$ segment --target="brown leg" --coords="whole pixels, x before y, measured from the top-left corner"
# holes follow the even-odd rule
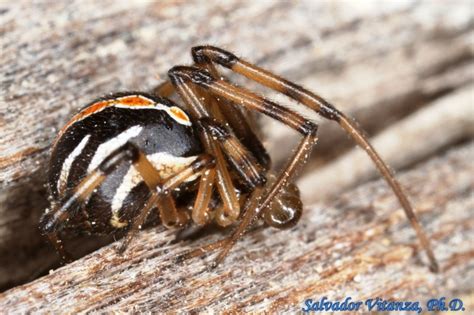
[[[252,189],[259,185],[264,181],[263,170],[267,170],[270,164],[269,157],[261,143],[253,132],[244,116],[238,110],[239,116],[232,115],[236,109],[230,103],[223,115],[214,96],[201,90],[197,90],[190,87],[182,89],[181,93],[196,93],[196,95],[186,95],[186,99],[190,101],[194,100],[199,103],[194,106],[194,108],[205,108],[212,117],[212,119],[207,116],[201,117],[197,111],[195,118],[201,129],[208,134],[212,134],[212,140],[217,140],[221,145],[224,152],[234,169],[241,177],[248,189]],[[155,88],[154,93],[161,96],[161,93],[169,96],[173,89],[168,81]],[[229,125],[234,132],[236,133],[237,137],[230,133],[223,125]],[[234,117],[233,121],[227,120],[227,115]],[[233,110],[229,115],[229,107]]]
[[[192,49],[193,57],[196,63],[216,63],[244,76],[269,88],[280,92],[302,104],[312,109],[325,118],[335,121],[340,125],[369,156],[374,162],[379,171],[391,187],[397,197],[417,235],[430,261],[430,269],[435,272],[439,270],[439,267],[431,247],[430,242],[419,222],[410,203],[393,173],[378,154],[368,141],[361,130],[349,118],[320,96],[272,73],[243,60],[228,52],[219,48],[208,46],[200,46]]]
[[[255,157],[241,144],[239,140],[235,137],[222,125],[217,120],[207,117],[197,121],[198,127],[207,133],[212,135],[213,139],[220,144],[220,146],[226,154],[231,165],[243,181],[249,190],[251,190],[258,186],[262,186],[266,180],[264,173],[265,169],[261,167],[261,166]]]
[[[53,210],[44,215],[41,221],[41,226],[42,232],[48,236],[63,260],[70,258],[58,236],[58,233],[67,219],[90,195],[103,181],[112,172],[120,165],[125,162],[132,163],[150,189],[154,193],[145,205],[139,216],[135,218],[132,228],[127,237],[125,244],[122,248],[126,246],[136,232],[145,221],[151,208],[158,206],[163,224],[169,227],[177,225],[182,225],[188,221],[188,215],[184,212],[178,212],[175,206],[173,198],[169,192],[178,186],[186,179],[214,166],[214,162],[213,158],[206,154],[200,156],[189,166],[174,176],[169,178],[164,181],[158,172],[139,149],[129,142],[113,152],[100,164],[98,168],[81,181],[71,194],[66,195],[60,203],[61,207]]]
[[[171,96],[174,92],[174,88],[170,81],[166,81],[154,88],[152,92],[153,94],[167,98]]]
[[[256,110],[282,122],[301,133],[304,136],[292,158],[281,173],[275,183],[262,196],[262,198],[254,196],[260,194],[260,190],[256,189],[253,196],[249,199],[248,204],[259,202],[256,206],[249,207],[244,216],[238,228],[229,239],[222,252],[217,259],[216,263],[220,262],[225,256],[237,239],[241,237],[254,218],[258,216],[261,210],[271,206],[272,201],[276,199],[280,191],[293,180],[297,172],[305,162],[305,161],[316,141],[317,125],[305,119],[300,115],[275,103],[260,97],[251,92],[236,87],[222,80],[217,80],[211,76],[208,72],[198,68],[178,66],[170,70],[171,77],[176,79],[177,84],[193,84],[199,87],[204,88],[210,93],[216,96],[226,99],[250,109]]]
[[[59,237],[57,232],[52,232],[47,234],[47,236],[50,242],[55,248],[56,252],[59,254],[61,263],[62,265],[69,263],[73,261],[72,255],[65,249],[62,239]]]
[[[208,223],[210,219],[208,207],[213,193],[214,182],[216,175],[216,169],[212,168],[202,173],[198,189],[198,191],[193,207],[191,216],[193,221],[198,225],[204,225]]]
[[[207,209],[212,193],[215,178],[217,175],[217,187],[220,195],[224,203],[224,207],[220,208],[218,212],[218,219],[222,225],[226,225],[230,224],[237,219],[240,209],[239,203],[229,174],[220,148],[216,146],[210,134],[210,130],[204,130],[200,137],[206,148],[205,150],[217,158],[217,171],[213,170],[203,174],[195,203],[193,209],[192,217],[194,222],[201,225],[206,223],[209,219]],[[220,111],[215,112],[216,108],[209,108],[208,110],[202,101],[198,100],[202,97],[209,97],[209,95],[198,95],[195,90],[188,86],[180,86],[177,91],[183,98],[186,104],[190,106],[191,114],[196,118],[210,116],[208,111],[213,111],[212,114],[222,119],[223,117]],[[155,88],[153,93],[160,96],[169,97],[175,92],[176,88],[170,81],[167,81]],[[235,154],[228,158],[236,164]],[[206,101],[213,101],[211,98]]]
[[[178,212],[175,205],[173,198],[170,192],[181,185],[185,181],[194,176],[200,175],[205,171],[213,169],[215,164],[214,160],[209,154],[204,154],[199,156],[188,166],[176,174],[164,180],[161,179],[158,173],[148,161],[139,161],[136,163],[141,163],[140,168],[136,166],[142,176],[152,192],[144,207],[141,209],[140,213],[134,220],[131,228],[122,244],[118,249],[119,253],[123,253],[131,241],[144,224],[151,210],[157,205],[160,211],[160,216],[163,222],[167,227],[184,225],[189,219],[186,212]],[[204,193],[199,190],[198,195]],[[144,155],[140,158],[146,158]],[[160,178],[159,182],[156,178]],[[154,169],[147,169],[150,167]]]
[[[200,96],[206,100],[202,104],[211,104],[206,106],[213,116],[215,118],[222,124],[228,124],[242,144],[252,152],[254,156],[263,167],[268,170],[270,167],[270,158],[266,150],[254,131],[251,124],[248,120],[251,118],[245,116],[242,111],[233,104],[226,105],[226,110],[222,112],[219,107],[217,100],[213,96],[206,93],[200,93]],[[169,97],[176,91],[173,85],[170,81],[166,81],[152,90],[154,94],[165,97]],[[205,68],[203,69],[215,70],[212,64],[196,64],[199,66]],[[198,93],[203,91],[197,91]]]
[[[269,192],[264,195],[263,199],[258,201],[258,205],[248,209],[237,229],[232,235],[215,262],[217,266],[226,256],[237,240],[242,237],[245,232],[246,228],[250,226],[251,222],[258,216],[261,210],[271,206],[271,203],[278,198],[280,191],[284,189],[286,185],[293,181],[297,174],[297,173],[305,163],[317,139],[316,134],[317,129],[315,128],[313,132],[305,136],[287,165],[282,169],[284,170],[279,176],[271,188]]]
[[[240,206],[238,198],[222,151],[210,133],[202,129],[199,135],[206,152],[215,157],[216,161],[216,185],[223,204],[222,211],[217,214],[218,219],[221,225],[226,226],[236,221],[240,213]],[[209,112],[202,102],[199,95],[193,85],[182,82],[170,73],[170,78],[177,92],[186,104],[196,122],[201,118],[210,116]]]
[[[251,225],[254,218],[255,218],[258,207],[258,203],[265,190],[261,187],[257,187],[250,197],[246,202],[244,209],[244,216],[237,230],[233,232],[232,236],[203,246],[194,250],[188,251],[176,258],[176,262],[179,263],[183,262],[185,260],[193,258],[202,256],[210,252],[214,251],[218,249],[222,249],[224,254],[220,255],[226,255],[236,241],[237,239],[237,234],[240,237],[246,233]],[[217,266],[217,259],[214,264],[211,267]]]
[[[176,258],[176,263],[181,263],[188,259],[204,256],[205,255],[216,250],[222,250],[218,257],[209,267],[214,268],[222,261],[239,238],[249,231],[250,227],[252,227],[253,220],[257,217],[258,209],[259,209],[258,204],[265,190],[261,187],[257,187],[250,197],[246,202],[244,209],[244,215],[241,222],[236,230],[232,233],[231,237],[216,241],[193,250],[185,252]]]
[[[185,213],[180,213],[176,208],[174,200],[171,194],[162,194],[159,198],[145,205],[145,209],[154,205],[158,206],[162,223],[168,228],[185,224],[188,220],[188,219]],[[163,184],[164,180],[159,173],[144,154],[138,150],[138,159],[134,162],[134,166],[144,180],[150,190],[153,192]],[[142,210],[138,218],[134,218],[134,224],[132,228],[136,226],[135,222],[141,222],[137,225],[142,225],[149,213]],[[133,234],[130,231],[129,234]]]
[[[238,104],[234,104],[228,100],[221,100],[217,101],[216,97],[205,92],[204,95],[208,95],[209,101],[211,104],[211,111],[221,124],[229,124],[239,140],[241,141],[243,145],[251,151],[260,164],[267,170],[270,168],[271,159],[265,148],[257,136],[249,122],[249,117],[246,117]],[[213,77],[225,80],[218,72],[212,63],[201,60],[194,60],[197,67],[204,69],[210,72]],[[221,103],[227,103],[224,107]],[[223,106],[226,110],[220,110]]]
[[[63,261],[70,260],[70,256],[65,249],[62,241],[58,235],[68,218],[78,211],[80,207],[88,198],[93,191],[103,182],[107,175],[111,173],[121,164],[125,162],[132,163],[139,158],[135,147],[129,144],[126,144],[112,153],[99,165],[99,167],[83,179],[72,192],[67,193],[55,207],[43,215],[40,222],[40,228],[42,233],[47,235],[52,244],[60,255]]]

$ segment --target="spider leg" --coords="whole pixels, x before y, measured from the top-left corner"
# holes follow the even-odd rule
[[[204,225],[209,222],[210,219],[208,207],[212,197],[215,177],[216,177],[216,171],[215,167],[202,172],[196,197],[193,207],[191,216],[194,223],[198,225]]]
[[[423,229],[410,203],[393,173],[381,158],[376,151],[368,141],[362,130],[349,118],[320,96],[302,87],[239,58],[231,53],[219,48],[210,46],[199,46],[192,49],[192,54],[196,63],[205,64],[216,63],[244,76],[269,88],[279,92],[315,111],[324,118],[337,122],[370,157],[383,177],[391,187],[398,199],[418,237],[423,248],[427,254],[430,261],[430,269],[435,272],[439,270],[438,264],[433,252],[430,242]]]
[[[214,181],[217,173],[215,167],[202,173],[199,184],[198,191],[193,207],[192,214],[192,219],[196,224],[201,225],[205,224],[210,220],[209,215],[208,206],[211,199],[214,185]],[[175,92],[175,88],[170,81],[165,81],[152,90],[154,94],[164,97],[169,97]]]
[[[263,184],[264,179],[259,172],[251,170],[259,165],[252,161],[252,156],[235,137],[228,132],[225,137],[227,141],[220,142],[235,146],[233,153],[227,152],[219,145],[219,141],[212,133],[210,129],[205,127],[205,124],[201,124],[201,128],[198,128],[199,135],[206,152],[207,152],[216,158],[216,185],[224,207],[218,208],[216,219],[221,226],[226,226],[231,224],[237,220],[240,214],[240,203],[225,160],[224,153],[225,152],[234,165],[239,165],[248,176],[247,178],[253,178],[249,183],[253,186]],[[184,82],[170,70],[169,75],[175,89],[187,106],[195,121],[200,121],[211,116],[209,110],[202,101],[202,98],[193,84],[188,84]]]
[[[226,162],[221,148],[217,145],[208,132],[201,132],[199,134],[201,142],[208,153],[215,157],[216,161],[216,166],[217,188],[224,205],[221,212],[217,215],[221,220],[220,224],[224,226],[230,224],[236,220],[240,213],[240,204],[229,172],[226,166]],[[192,116],[197,120],[203,117],[209,117],[210,115],[207,109],[201,102],[200,97],[191,85],[177,84],[171,80],[174,86],[176,91],[181,97],[186,104]]]
[[[207,117],[199,119],[197,123],[199,128],[212,135],[213,139],[218,142],[226,154],[232,167],[240,176],[247,188],[251,190],[258,186],[262,185],[267,181],[264,175],[264,170],[253,155],[249,153],[247,149],[241,143],[237,138],[233,137],[227,129],[214,118]]]
[[[228,129],[223,125],[227,125],[226,121],[221,110],[218,106],[217,101],[214,96],[204,91],[189,89],[207,101],[200,101],[196,107],[204,107],[209,111],[213,118],[208,117],[204,117],[197,119],[198,128],[200,128],[200,132],[206,133],[212,136],[212,141],[219,142],[230,163],[233,168],[239,175],[248,189],[254,189],[256,186],[264,183],[265,179],[262,171],[269,167],[269,158],[266,152],[258,151],[258,155],[251,150],[249,151],[244,143],[228,131]],[[257,147],[261,146],[263,151],[263,146],[253,133],[247,133],[245,139],[247,142],[258,143]],[[169,83],[165,82],[155,89],[155,93],[169,92]],[[244,120],[239,125],[246,124],[250,128],[244,116]],[[244,127],[242,132],[252,132],[251,130]],[[206,108],[203,104],[212,104]],[[258,160],[257,156],[263,157]],[[235,124],[239,124],[236,120]]]
[[[260,165],[266,170],[270,169],[271,165],[271,159],[267,151],[252,126],[257,125],[253,118],[248,115],[246,116],[236,105],[230,102],[223,112],[226,124],[229,124],[232,130],[245,148],[248,148]],[[213,96],[212,104],[218,104],[217,100]]]
[[[256,159],[261,166],[268,170],[270,166],[270,158],[263,145],[253,130],[248,120],[240,110],[231,103],[227,106],[225,111],[222,112],[214,96],[207,93],[202,93],[205,91],[194,91],[206,100],[200,103],[204,104],[209,104],[208,109],[216,121],[222,125],[229,125],[232,130],[240,141],[240,143],[235,143],[235,139],[232,139],[236,145],[244,144],[238,149],[241,151],[248,148],[253,154],[253,157],[249,157],[248,152],[244,155],[250,159]],[[153,93],[161,96],[168,97],[174,93],[174,87],[170,81],[166,81],[158,86],[153,90]],[[227,154],[232,151],[226,151]],[[242,168],[237,169],[241,170]]]
[[[51,232],[47,234],[49,241],[54,247],[57,253],[59,254],[60,258],[60,263],[64,265],[64,264],[69,263],[73,261],[72,255],[65,249],[62,239],[59,236],[57,232]]]
[[[240,204],[229,172],[226,166],[226,162],[222,151],[209,134],[205,132],[201,132],[200,134],[202,142],[207,152],[216,157],[216,179],[215,183],[217,187],[220,197],[223,203],[223,207],[219,208],[219,212],[217,212],[217,219],[220,225],[226,226],[237,220],[240,213]]]
[[[243,145],[250,150],[261,165],[267,170],[270,168],[271,159],[263,145],[252,128],[251,122],[254,126],[255,123],[249,115],[245,115],[243,108],[227,100],[217,100],[216,97],[208,93],[201,93],[208,96],[211,109],[211,111],[221,124],[228,123]],[[209,71],[213,77],[223,80],[225,79],[217,70],[212,63],[198,62],[200,61],[195,59],[195,65],[200,68]],[[221,110],[221,105],[224,102],[229,103],[225,106],[225,110]],[[205,92],[200,90],[197,92]]]
[[[147,202],[144,208],[145,210],[149,206],[156,205],[159,210],[161,220],[164,225],[169,228],[185,224],[189,220],[185,212],[178,212],[172,195],[167,190],[163,193],[153,203]],[[143,152],[131,143],[126,144],[128,150],[133,151],[136,156],[136,160],[133,161],[133,165],[141,176],[152,193],[160,189],[164,181],[158,170],[154,167]],[[142,209],[138,217],[134,218],[132,227],[128,234],[135,234],[142,224],[141,220],[145,220],[149,212]]]
[[[250,117],[246,117],[245,115],[238,107],[231,103],[227,106],[225,111],[221,111],[215,97],[203,91],[194,91],[206,100],[201,103],[204,104],[211,104],[206,106],[215,119],[222,125],[229,125],[232,130],[243,145],[250,150],[258,161],[260,165],[266,169],[270,169],[270,157],[252,127],[255,123]],[[169,97],[176,91],[173,85],[170,81],[166,81],[153,89],[153,93],[165,97]],[[215,71],[215,68],[211,65],[203,65],[204,69]]]
[[[214,95],[231,101],[236,104],[240,104],[246,108],[258,111],[282,122],[302,134],[303,138],[296,150],[284,169],[273,184],[260,197],[260,189],[258,188],[254,191],[247,204],[252,206],[247,209],[242,220],[237,229],[228,240],[221,253],[216,261],[216,265],[224,258],[233,245],[245,232],[246,228],[250,225],[254,218],[258,217],[262,209],[269,207],[279,194],[294,178],[299,170],[304,164],[312,149],[316,141],[317,125],[307,120],[297,113],[275,103],[260,97],[253,93],[236,87],[222,80],[217,80],[207,71],[194,67],[177,66],[170,70],[176,83],[177,87],[188,83],[204,89]]]
[[[173,198],[170,192],[178,187],[184,182],[192,177],[200,175],[214,168],[214,160],[209,154],[201,154],[191,164],[172,176],[158,182],[154,182],[145,180],[152,193],[141,210],[139,215],[134,219],[133,224],[126,237],[118,249],[119,253],[123,253],[129,244],[146,220],[151,210],[158,205],[160,212],[160,216],[165,226],[171,226],[182,225],[188,221],[187,214],[183,212],[179,213],[176,209]],[[203,194],[203,191],[198,190],[198,195]],[[153,174],[151,178],[155,179],[157,177]]]
[[[245,204],[243,218],[236,231],[233,232],[231,237],[222,239],[200,247],[193,250],[187,251],[176,258],[176,262],[180,263],[186,260],[201,256],[219,249],[223,250],[221,254],[224,257],[235,243],[239,237],[243,236],[246,233],[256,217],[256,213],[258,210],[258,203],[265,190],[261,187],[257,187]],[[215,267],[219,264],[217,260],[210,267]]]
[[[175,92],[174,87],[171,83],[170,81],[165,81],[156,87],[155,87],[152,92],[153,94],[158,95],[163,97],[168,98]]]
[[[107,175],[111,173],[122,163],[127,161],[132,162],[139,158],[134,150],[129,150],[130,145],[127,145],[115,151],[105,158],[98,168],[85,177],[76,187],[73,191],[65,195],[59,202],[59,207],[55,207],[41,217],[41,232],[47,236],[59,254],[63,262],[70,261],[70,256],[65,249],[62,241],[58,235],[64,224],[68,219],[77,209],[80,205],[84,203],[93,191],[103,182]]]
[[[60,207],[45,214],[42,219],[42,232],[48,236],[63,260],[69,260],[69,255],[65,250],[61,240],[58,238],[58,232],[62,229],[63,224],[79,205],[83,204],[94,190],[105,180],[106,176],[113,172],[120,165],[125,162],[131,163],[136,169],[147,185],[153,193],[138,216],[134,220],[131,228],[121,249],[124,249],[145,221],[150,211],[154,206],[158,207],[163,224],[168,227],[180,226],[186,223],[189,219],[187,213],[177,211],[174,200],[170,192],[186,180],[193,176],[198,175],[205,170],[212,168],[214,164],[213,158],[206,154],[200,155],[188,166],[170,178],[163,180],[161,176],[144,154],[136,146],[131,143],[127,143],[114,151],[93,171],[81,181],[72,193],[66,195],[60,202]]]

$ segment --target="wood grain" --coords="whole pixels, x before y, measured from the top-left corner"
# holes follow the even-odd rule
[[[0,290],[33,280],[56,263],[56,255],[40,236],[37,229],[38,218],[48,204],[45,186],[50,144],[61,127],[75,111],[96,97],[112,92],[130,90],[150,90],[164,78],[168,69],[174,65],[191,63],[189,52],[192,46],[207,43],[224,47],[247,59],[308,87],[326,97],[340,108],[355,117],[371,137],[375,137],[376,146],[393,167],[409,168],[472,137],[471,115],[461,115],[465,108],[472,110],[473,52],[473,13],[469,0],[450,3],[438,1],[344,2],[300,1],[295,2],[277,1],[166,1],[146,2],[105,0],[56,2],[4,1],[0,6]],[[367,160],[356,167],[348,138],[333,124],[321,122],[319,143],[305,173],[313,180],[307,181],[303,192],[307,204],[326,198],[331,202],[332,195],[374,177]],[[268,147],[278,168],[293,148],[297,136],[273,121],[262,119],[261,123]],[[352,167],[343,170],[349,181],[336,184],[332,181],[338,174],[339,158]],[[398,146],[382,140],[401,135],[406,139],[403,152],[395,155]],[[412,141],[420,130],[431,136],[420,147]],[[313,187],[340,187],[324,194]],[[458,206],[467,215],[473,207],[461,202]],[[448,121],[442,118],[452,107],[448,131],[444,132]],[[108,241],[102,240],[83,249],[82,253]],[[285,285],[285,277],[280,282],[275,280],[268,287]],[[456,204],[457,193],[446,199]],[[289,101],[269,93],[282,103]],[[164,243],[155,238],[153,246]],[[434,137],[435,133],[443,133],[441,139]],[[274,301],[283,298],[276,293]]]
[[[474,206],[472,175],[474,171],[472,161],[474,142],[423,164],[399,177],[412,198],[428,232],[432,238],[437,256],[441,264],[441,273],[435,274],[429,272],[424,254],[420,252],[414,233],[390,190],[379,180],[342,195],[336,202],[317,203],[307,207],[299,225],[291,230],[258,229],[245,236],[217,269],[206,270],[212,258],[187,260],[183,265],[174,264],[174,258],[185,251],[206,243],[219,236],[212,236],[193,242],[170,243],[174,237],[172,232],[155,229],[142,231],[123,257],[117,255],[114,249],[119,243],[114,243],[62,268],[53,271],[47,276],[0,294],[0,309],[8,313],[22,313],[30,311],[37,313],[137,312],[210,311],[229,312],[296,311],[301,309],[305,299],[326,296],[330,299],[341,299],[350,295],[356,300],[379,296],[388,299],[403,299],[425,301],[430,297],[444,296],[469,297],[472,292],[474,245],[469,241],[474,235],[474,220],[470,211]]]
[[[400,169],[422,160],[427,156],[437,153],[442,149],[459,140],[474,135],[474,114],[473,97],[474,85],[470,84],[434,101],[431,105],[426,106],[412,114],[388,127],[372,139],[372,143],[383,157],[390,161],[390,165],[396,169]],[[334,197],[338,193],[362,181],[373,178],[378,174],[373,164],[362,150],[355,148],[344,154],[326,165],[307,174],[298,182],[304,199],[310,201],[317,200],[318,196],[313,196],[312,192],[316,191],[325,198]],[[452,109],[455,103],[455,110]]]

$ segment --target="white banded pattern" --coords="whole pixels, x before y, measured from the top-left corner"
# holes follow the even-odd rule
[[[119,212],[122,207],[126,197],[129,195],[130,191],[143,181],[143,179],[132,164],[115,193],[111,204],[112,216],[109,223],[118,228],[121,228],[127,225],[127,222],[120,221]],[[196,159],[196,156],[186,157],[179,157],[163,152],[159,152],[151,155],[147,155],[147,157],[155,168],[158,170],[162,178],[167,178],[175,174],[189,165]],[[191,181],[195,179],[194,175],[186,181]]]
[[[152,105],[133,105],[135,106],[124,105],[120,103],[116,104],[112,106],[119,108],[136,109],[144,109],[142,108],[151,109],[162,110],[166,112],[170,117],[179,123],[183,125],[190,126],[192,125],[190,120],[186,113],[183,110],[176,106],[173,106],[169,107],[159,103],[155,103]]]
[[[59,178],[57,182],[57,191],[58,189],[59,194],[61,194],[65,188],[69,174],[72,164],[74,161],[81,153],[88,142],[91,135],[89,134],[87,135],[86,135],[74,149],[67,157],[64,161],[62,165],[60,174]]]
[[[102,161],[114,151],[125,144],[132,138],[138,136],[141,131],[142,131],[143,127],[137,125],[127,129],[118,135],[112,138],[98,146],[92,159],[88,166],[87,173],[91,172],[99,166]]]
[[[125,96],[102,100],[90,105],[75,115],[59,132],[53,146],[54,146],[68,128],[78,122],[109,107],[113,107],[131,109],[153,109],[165,111],[170,117],[180,124],[188,126],[192,125],[190,120],[186,113],[180,108],[176,106],[171,106],[169,107],[163,104],[155,102],[155,101],[143,95],[135,94]]]

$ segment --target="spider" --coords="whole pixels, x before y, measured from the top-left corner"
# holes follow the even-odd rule
[[[62,242],[62,235],[68,231],[84,231],[95,235],[123,231],[128,232],[117,250],[122,253],[141,227],[155,215],[165,227],[182,229],[187,226],[205,226],[212,223],[222,227],[237,225],[230,237],[187,253],[182,257],[192,257],[217,249],[221,250],[214,264],[221,262],[235,243],[257,219],[262,219],[267,225],[281,229],[294,226],[302,215],[302,205],[298,189],[294,183],[295,177],[304,164],[317,140],[317,125],[289,108],[264,98],[249,90],[233,84],[218,72],[217,66],[221,66],[282,94],[313,110],[322,117],[337,122],[370,157],[397,197],[428,256],[433,272],[439,268],[429,242],[404,192],[391,171],[380,157],[354,122],[324,99],[302,87],[248,62],[223,49],[211,46],[192,47],[193,66],[175,66],[168,71],[169,80],[157,87],[152,93],[132,92],[113,94],[90,103],[75,115],[59,133],[52,147],[49,177],[49,185],[51,205],[41,217],[40,229],[48,238],[64,261],[71,259]],[[302,138],[281,172],[274,177],[270,169],[270,157],[256,135],[252,121],[249,116],[250,111],[256,111],[275,119],[300,133]],[[177,93],[187,112],[168,98]]]

